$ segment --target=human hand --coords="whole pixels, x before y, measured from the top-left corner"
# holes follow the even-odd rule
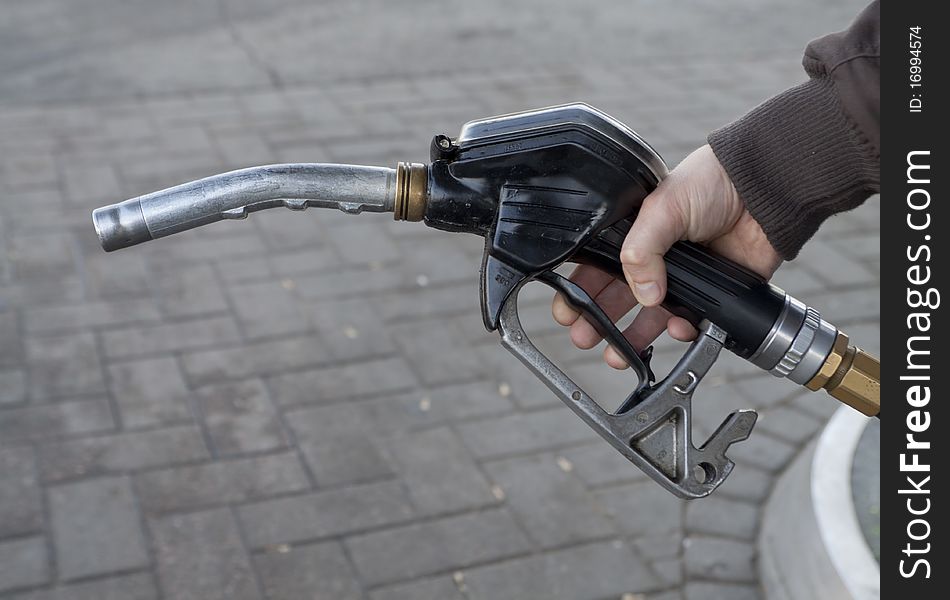
[[[639,303],[644,307],[623,334],[638,351],[651,344],[666,328],[674,339],[688,341],[696,336],[696,329],[687,320],[672,315],[660,306],[667,289],[666,271],[663,256],[676,241],[687,240],[706,244],[715,252],[738,263],[767,278],[771,276],[781,263],[781,259],[758,224],[746,210],[735,188],[710,147],[705,145],[692,153],[677,166],[645,200],[623,244],[620,256],[626,282],[590,266],[578,266],[570,278],[592,296],[614,322],[619,320]],[[595,329],[557,294],[552,307],[553,318],[562,325],[570,327],[570,336],[576,346],[583,349],[594,348],[602,339]],[[628,367],[623,358],[609,346],[604,350],[604,359],[612,367],[622,369]]]

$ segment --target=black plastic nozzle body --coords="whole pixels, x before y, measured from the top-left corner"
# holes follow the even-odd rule
[[[430,196],[425,215],[426,224],[439,229],[475,233],[486,239],[481,278],[482,313],[487,329],[494,329],[503,302],[517,286],[567,261],[593,265],[621,278],[620,246],[643,200],[659,184],[659,178],[632,144],[617,144],[616,135],[602,135],[595,123],[551,123],[549,118],[544,127],[532,127],[472,140],[461,140],[447,151],[433,151],[429,185]],[[664,307],[696,324],[707,318],[729,333],[726,347],[745,359],[754,354],[779,318],[786,294],[754,273],[695,244],[679,242],[666,255],[668,286]]]

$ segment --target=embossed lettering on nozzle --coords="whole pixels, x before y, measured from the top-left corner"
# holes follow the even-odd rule
[[[301,210],[310,207],[334,208],[352,214],[363,212],[393,212],[397,188],[395,168],[326,164],[279,164],[242,169],[194,181],[97,209],[93,213],[93,221],[102,246],[108,252],[225,219],[240,219],[257,210],[279,207]]]

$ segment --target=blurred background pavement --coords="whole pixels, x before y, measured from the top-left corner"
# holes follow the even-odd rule
[[[837,405],[725,355],[695,396],[698,436],[708,435],[732,408],[758,408],[762,417],[752,438],[731,451],[739,466],[721,490],[707,500],[685,504],[669,495],[611,450],[482,330],[478,309],[479,240],[437,232],[382,216],[270,211],[108,255],[100,250],[89,217],[91,208],[202,176],[260,163],[337,161],[394,166],[396,160],[425,161],[432,134],[453,134],[469,119],[578,100],[589,102],[634,127],[673,165],[719,126],[803,78],[800,53],[810,38],[846,26],[863,2],[727,0],[714,3],[655,1],[310,1],[3,0],[0,4],[0,597],[15,599],[281,598],[491,600],[515,599],[740,600],[760,598],[754,543],[762,506],[776,477]],[[830,220],[797,261],[781,268],[775,280],[877,352],[879,214],[876,202]],[[551,319],[545,290],[524,293],[523,319],[530,332],[591,392],[615,403],[629,392],[631,374],[610,372],[595,352],[575,352]],[[663,342],[657,362],[668,366],[683,349]]]

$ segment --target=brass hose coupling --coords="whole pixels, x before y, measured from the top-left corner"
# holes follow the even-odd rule
[[[839,331],[831,351],[819,371],[805,386],[813,392],[823,388],[833,397],[868,416],[880,416],[880,360],[849,343],[849,336]]]
[[[394,205],[394,219],[398,221],[422,221],[424,216],[428,197],[428,177],[426,165],[418,163],[398,162],[396,170],[396,191]]]

